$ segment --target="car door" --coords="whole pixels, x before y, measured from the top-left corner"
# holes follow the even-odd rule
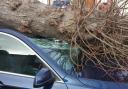
[[[47,66],[47,64],[41,60],[37,53],[36,53],[29,47],[23,42],[19,39],[18,38],[6,33],[0,32],[0,89],[2,88],[3,89],[34,89],[33,86],[34,78],[36,74],[40,69],[45,68],[49,68],[53,74],[55,76],[56,80],[52,88],[53,89],[67,89],[67,88],[62,79],[54,72],[50,66]],[[37,89],[43,89],[43,87],[39,88]]]

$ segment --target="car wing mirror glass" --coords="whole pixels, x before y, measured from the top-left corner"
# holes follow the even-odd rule
[[[35,88],[44,87],[44,89],[51,89],[55,80],[55,79],[52,74],[50,70],[46,68],[42,68],[36,75],[34,81],[33,87]]]

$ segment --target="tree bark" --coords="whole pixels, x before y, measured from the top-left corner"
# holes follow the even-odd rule
[[[60,23],[63,21],[64,13],[59,11],[54,11],[56,10],[49,6],[47,6],[37,0],[2,0],[0,3],[0,25],[5,27],[12,28],[21,32],[29,33],[30,34],[37,35],[45,37],[52,37],[60,39],[62,39],[66,40],[67,38],[67,37],[66,33],[61,32],[63,31],[58,30],[58,27],[62,27],[59,25],[63,23]]]

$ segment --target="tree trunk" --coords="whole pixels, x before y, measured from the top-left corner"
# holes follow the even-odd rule
[[[2,0],[0,3],[0,26],[2,26],[15,29],[21,32],[29,33],[35,35],[39,35],[45,37],[53,37],[61,39],[67,39],[67,36],[59,30],[58,29],[59,25],[63,20],[64,13],[62,12],[57,11],[49,6],[49,7],[41,3],[37,0]]]

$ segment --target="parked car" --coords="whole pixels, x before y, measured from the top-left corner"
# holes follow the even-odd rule
[[[70,0],[54,0],[52,6],[56,8],[65,8],[70,5]]]
[[[66,42],[64,42],[65,46],[61,47],[57,40],[55,42],[56,45],[47,45],[44,38],[43,42],[45,43],[41,43],[42,39],[32,38],[28,37],[18,32],[11,30],[3,28],[1,28],[0,31],[0,89],[128,89],[128,85],[127,83],[123,83],[108,81],[84,78],[78,76],[73,72],[72,71],[73,67],[73,63],[70,60],[67,54],[63,53],[61,52],[65,51],[69,50],[65,48],[69,47],[68,46]],[[72,50],[77,50],[77,48],[76,48]],[[62,56],[60,56],[61,54],[62,53]]]

